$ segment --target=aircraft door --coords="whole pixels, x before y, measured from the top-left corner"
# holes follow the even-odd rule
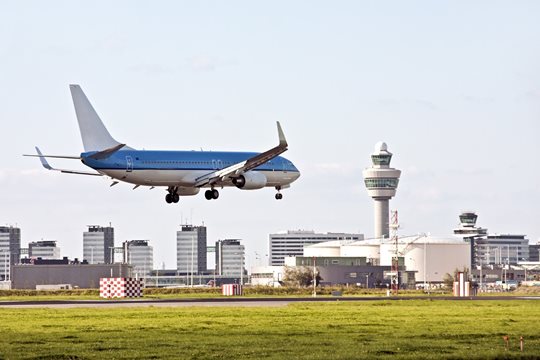
[[[127,169],[126,167],[126,172],[132,172],[133,170],[133,161],[131,156],[126,156],[126,163]]]

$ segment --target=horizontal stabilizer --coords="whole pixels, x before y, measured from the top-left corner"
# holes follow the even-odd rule
[[[55,156],[51,156],[43,155],[38,147],[35,147],[36,150],[38,155],[32,155],[39,157],[42,165],[45,169],[49,170],[58,171],[63,173],[76,174],[85,175],[102,176],[102,174],[95,172],[80,171],[76,170],[60,169],[54,168],[47,162],[46,157],[66,158],[69,159],[80,159],[80,157],[71,157]],[[31,156],[29,155],[24,155],[27,156]]]
[[[27,157],[31,157],[50,158],[71,159],[77,160],[81,160],[81,157],[79,156],[72,156],[54,155],[43,155],[27,154],[23,154],[23,156]]]

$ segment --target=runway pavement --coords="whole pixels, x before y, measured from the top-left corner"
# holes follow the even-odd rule
[[[0,301],[0,308],[79,308],[83,307],[102,308],[127,307],[181,307],[192,306],[221,307],[225,306],[256,307],[272,307],[285,306],[292,303],[301,302],[354,302],[377,301],[395,301],[418,300],[443,301],[464,301],[469,300],[476,301],[497,300],[495,301],[516,300],[540,300],[539,296],[491,296],[469,297],[453,297],[405,296],[401,297],[396,297],[301,297],[293,298],[289,297],[279,298],[274,297],[262,298],[250,298],[240,297],[192,299],[134,299],[112,300],[56,300],[34,301]]]

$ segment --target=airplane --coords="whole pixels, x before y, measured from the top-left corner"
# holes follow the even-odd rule
[[[58,171],[62,173],[110,177],[113,181],[110,187],[122,182],[134,184],[133,190],[143,185],[152,188],[165,187],[167,191],[165,198],[167,203],[177,203],[181,196],[190,196],[197,195],[201,188],[208,188],[204,194],[207,200],[217,199],[219,195],[217,188],[234,187],[244,190],[254,190],[273,186],[277,191],[275,197],[278,201],[283,197],[281,190],[290,187],[290,184],[299,178],[300,173],[293,163],[280,155],[289,148],[279,121],[277,125],[279,144],[263,153],[245,152],[137,150],[115,140],[110,134],[79,85],[69,85],[80,130],[84,151],[80,156],[45,155],[36,147],[37,155],[24,154],[23,156],[39,157],[43,167],[48,170]],[[74,159],[78,160],[95,171],[84,171],[54,168],[48,162],[46,158]]]

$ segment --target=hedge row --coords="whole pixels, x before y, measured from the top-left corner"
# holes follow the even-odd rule
[[[26,296],[30,297],[35,296],[99,296],[99,289],[51,290],[0,290],[0,297],[21,296]],[[312,293],[312,288],[285,287],[278,287],[278,288],[262,286],[244,286],[244,295],[261,296],[310,296]],[[177,296],[198,294],[203,295],[221,295],[221,287],[212,288],[208,287],[196,287],[192,288],[186,287],[180,288],[148,288],[144,289],[144,295],[179,295]],[[344,295],[382,295],[386,293],[386,289],[366,289],[354,287],[317,287],[317,295],[331,295],[333,291],[339,291]],[[405,290],[407,291],[399,291],[404,294],[422,294],[422,290]]]

